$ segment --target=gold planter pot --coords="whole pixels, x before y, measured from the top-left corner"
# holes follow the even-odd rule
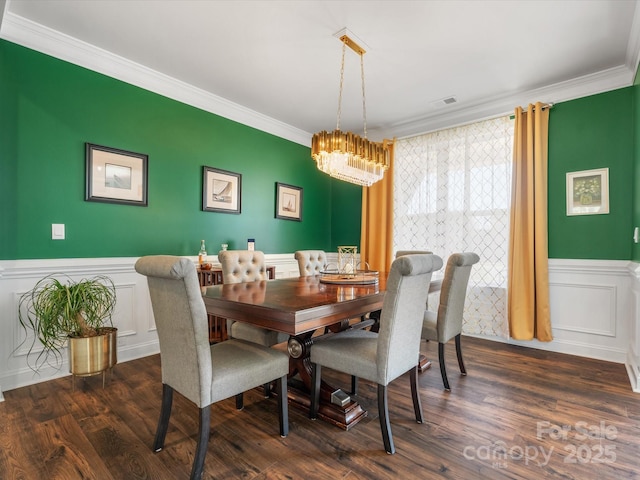
[[[111,368],[117,363],[117,328],[111,327],[105,327],[100,329],[100,334],[93,337],[69,337],[69,365],[70,373],[75,376],[88,376],[102,373]]]

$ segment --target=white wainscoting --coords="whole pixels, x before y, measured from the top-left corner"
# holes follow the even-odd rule
[[[632,389],[640,393],[640,264],[625,261],[569,260],[552,259],[549,263],[551,315],[554,338],[553,342],[525,342],[509,340],[517,345],[606,360],[626,364]],[[116,286],[118,301],[113,323],[119,328],[118,343],[118,360],[123,362],[158,352],[157,336],[145,278],[137,274],[134,269],[136,258],[100,258],[96,259],[69,259],[0,261],[0,402],[4,398],[1,392],[54,378],[69,375],[66,358],[59,369],[47,368],[35,375],[26,364],[26,348],[21,343],[25,335],[19,325],[17,314],[18,299],[22,293],[32,288],[39,279],[48,274],[63,273],[75,279],[102,274],[111,276]],[[276,278],[298,277],[297,263],[292,254],[266,255],[267,264],[276,266]],[[328,263],[337,264],[337,253],[328,253]],[[217,262],[217,257],[211,257],[210,261]]]
[[[632,287],[631,311],[629,316],[628,347],[627,355],[625,363],[632,387],[634,391],[640,393],[640,264],[636,263],[632,263],[630,267]]]
[[[2,393],[19,387],[68,375],[67,351],[63,352],[63,361],[59,368],[45,367],[36,374],[27,365],[27,354],[30,343],[24,343],[25,333],[18,322],[18,304],[21,294],[31,289],[37,281],[49,274],[65,274],[76,280],[97,275],[108,275],[115,283],[117,294],[117,304],[113,319],[114,324],[118,329],[118,361],[123,362],[160,352],[146,279],[135,272],[134,265],[137,258],[98,258],[94,259],[65,259],[0,261],[0,402],[4,398]],[[292,254],[266,255],[267,264],[276,266],[276,278],[299,276],[297,263]],[[209,261],[217,262],[217,256],[210,256]]]
[[[640,269],[639,265],[629,261],[600,260],[549,259],[549,272],[550,306],[553,337],[551,342],[505,340],[500,338],[491,339],[527,347],[605,360],[625,364],[628,370],[632,389],[638,391],[638,352],[640,325],[637,312],[640,312],[640,279],[636,271]]]

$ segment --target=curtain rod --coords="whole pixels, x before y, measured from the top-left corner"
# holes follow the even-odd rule
[[[542,110],[546,109],[550,109],[553,108],[554,104],[552,103],[547,103],[542,106]],[[524,114],[525,113],[527,112],[527,108],[525,107],[521,107]],[[534,105],[534,109],[535,111],[535,107]]]

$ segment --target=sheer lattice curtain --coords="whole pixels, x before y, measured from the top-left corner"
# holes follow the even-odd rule
[[[475,251],[481,258],[480,263],[473,267],[468,289],[463,328],[463,333],[508,337],[507,308],[507,279],[511,169],[513,154],[513,120],[506,116],[498,118],[400,140],[396,144],[394,192],[394,250],[431,250],[446,260],[452,252]]]

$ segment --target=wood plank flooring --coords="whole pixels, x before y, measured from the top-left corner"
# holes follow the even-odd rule
[[[212,406],[212,430],[203,478],[244,479],[500,479],[640,479],[640,394],[633,394],[623,365],[507,345],[468,337],[462,339],[468,377],[459,376],[453,342],[447,345],[446,359],[452,391],[444,393],[438,366],[436,344],[423,343],[422,350],[433,362],[433,368],[418,376],[426,424],[415,424],[407,374],[391,384],[389,393],[390,417],[397,453],[392,456],[384,453],[378,421],[375,386],[362,380],[358,397],[369,416],[347,432],[320,421],[310,421],[304,411],[290,407],[290,435],[285,439],[279,437],[276,399],[264,399],[258,389],[246,393],[244,410],[236,412],[233,398]],[[161,399],[160,357],[156,355],[116,365],[103,390],[101,376],[77,380],[75,392],[68,377],[5,392],[5,402],[0,404],[0,479],[98,479],[188,479],[196,443],[197,407],[177,394],[164,451],[155,454],[151,450]],[[348,391],[349,377],[324,369],[325,377]]]

